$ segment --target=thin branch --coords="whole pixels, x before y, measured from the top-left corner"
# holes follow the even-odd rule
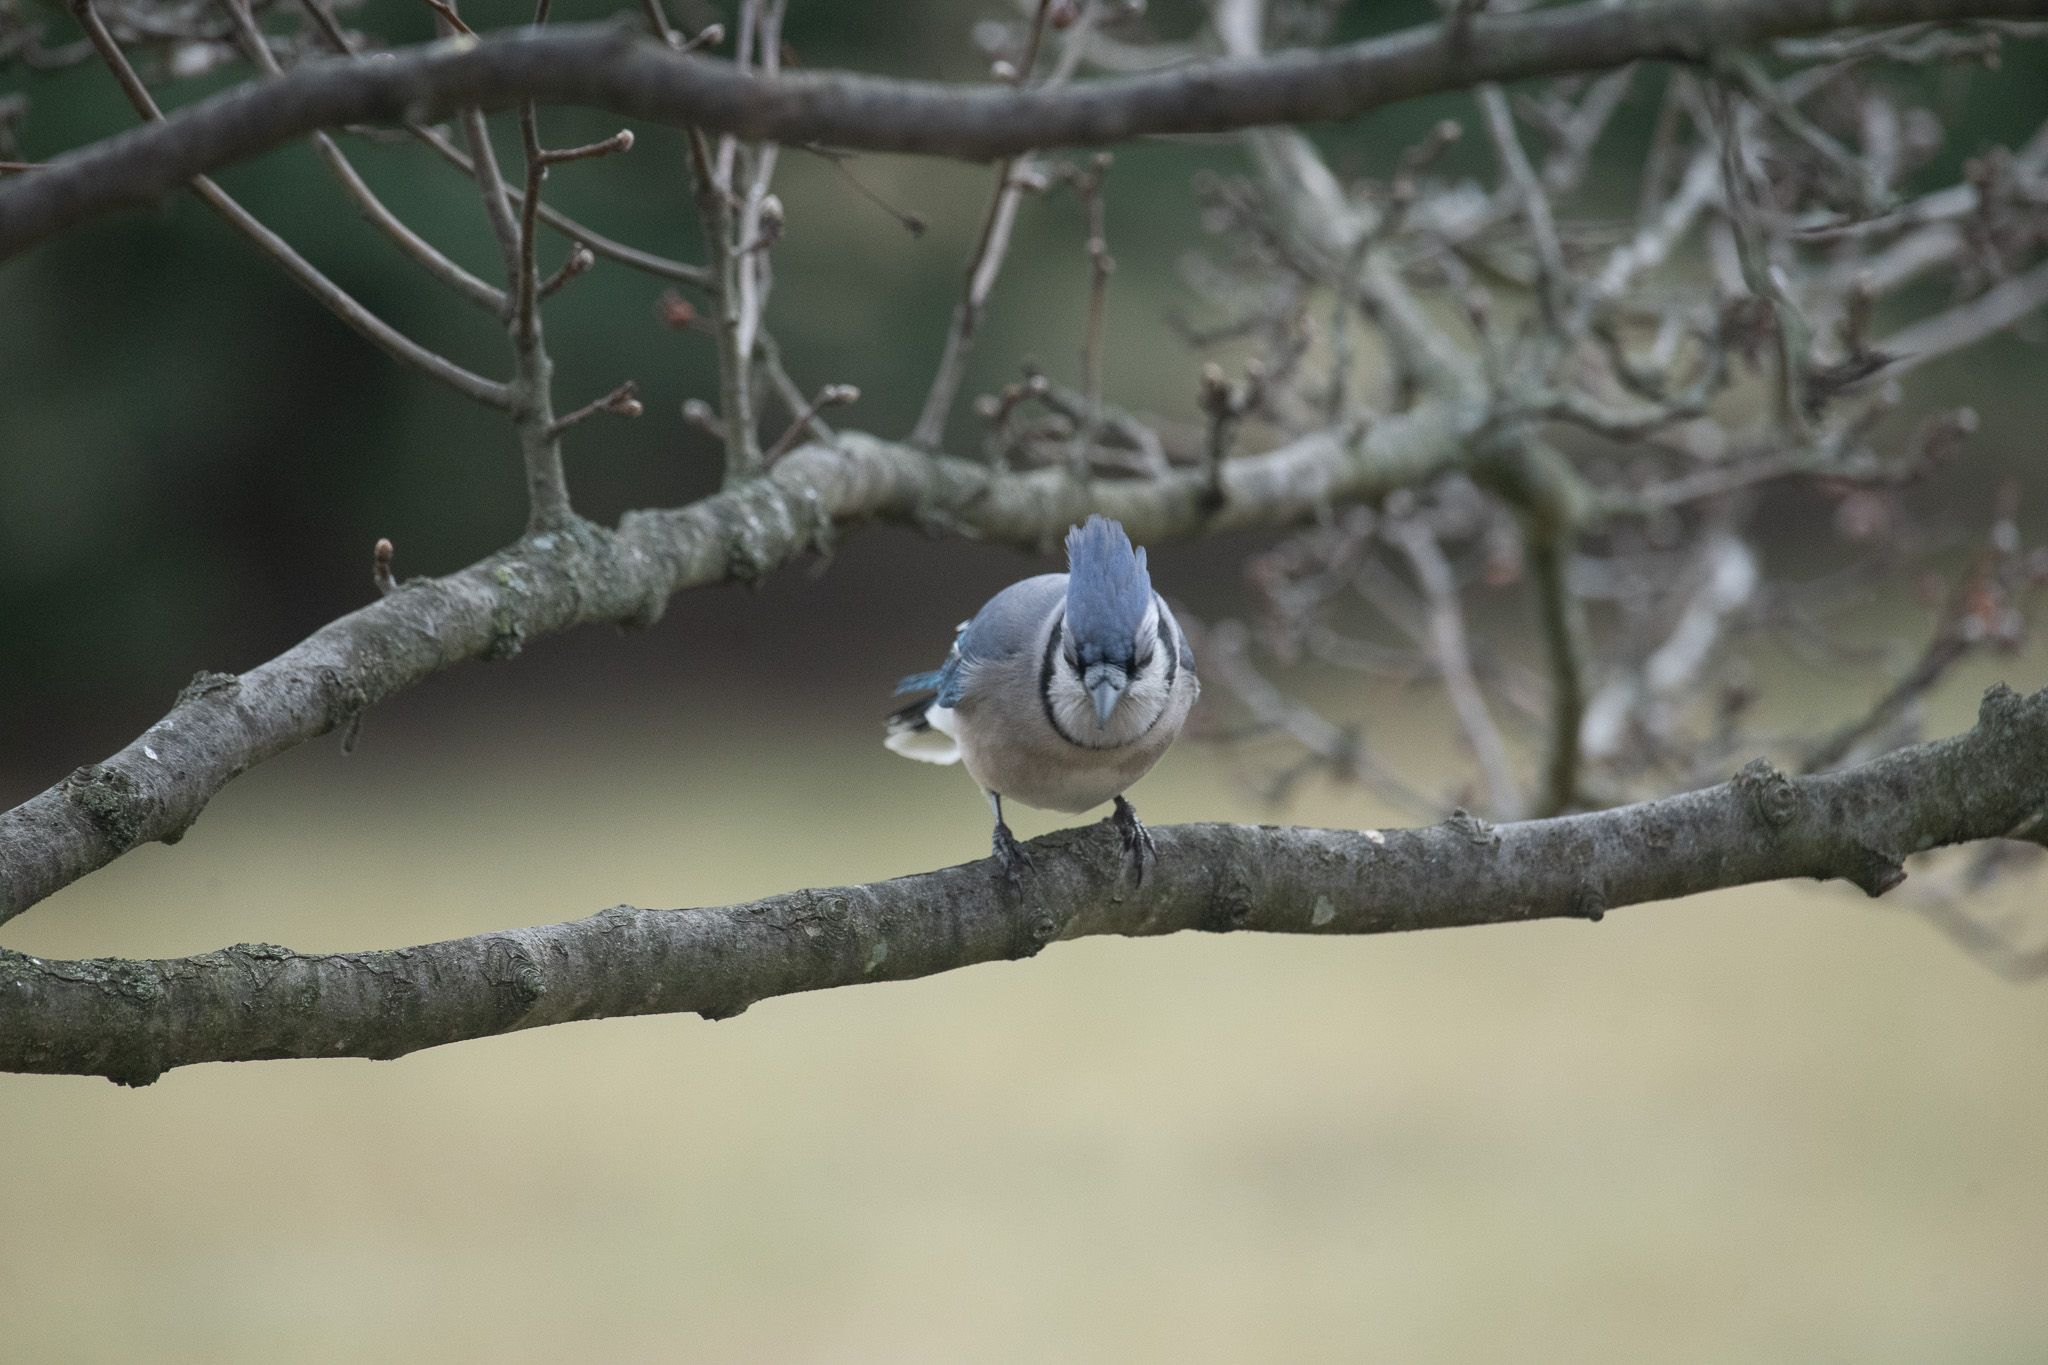
[[[538,300],[545,300],[561,289],[565,284],[587,272],[595,265],[596,256],[586,247],[578,242],[559,268],[540,283],[537,294]]]
[[[472,372],[406,337],[341,288],[206,176],[193,178],[189,188],[284,269],[298,284],[345,323],[388,354],[488,407],[508,408],[512,400],[508,386]],[[92,44],[115,75],[133,106],[149,126],[161,126],[165,119],[152,96],[88,0],[73,0],[73,9]],[[26,178],[25,183],[37,182],[53,172],[47,170]],[[8,221],[6,206],[0,203],[0,225]],[[289,76],[269,84],[282,84]]]
[[[635,418],[643,415],[644,407],[637,397],[637,382],[627,380],[596,400],[555,420],[547,431],[548,440],[558,439],[563,432],[600,413]]]
[[[812,427],[813,421],[824,408],[850,404],[858,401],[861,393],[857,387],[849,384],[834,384],[826,386],[799,411],[795,413],[789,426],[778,440],[763,454],[763,465],[771,466],[798,442]]]
[[[1101,145],[1159,133],[1219,132],[1284,122],[1338,119],[1401,100],[1487,82],[1610,69],[1642,60],[1700,61],[1714,53],[1853,26],[2044,16],[2048,0],[1665,0],[1626,6],[1586,2],[1516,15],[1479,16],[1456,38],[1436,23],[1336,48],[1205,64],[1046,89],[975,88],[803,72],[758,81],[702,56],[680,55],[616,26],[497,33],[467,47],[432,43],[368,61],[308,62],[277,80],[240,88],[195,104],[161,125],[83,148],[0,187],[0,259],[85,219],[159,195],[196,177],[321,128],[376,122],[433,122],[465,108],[503,109],[523,103],[572,104],[764,141],[993,159],[1040,147]]]
[[[1416,518],[1390,522],[1386,533],[1407,559],[1426,598],[1430,649],[1450,702],[1467,737],[1488,787],[1490,809],[1501,818],[1513,818],[1522,811],[1522,796],[1504,740],[1495,724],[1473,670],[1455,576],[1434,534]]]
[[[1070,456],[1070,467],[1078,476],[1085,477],[1088,454],[1093,447],[1103,421],[1103,374],[1107,289],[1115,265],[1107,244],[1105,179],[1112,160],[1109,153],[1097,153],[1087,171],[1076,176],[1075,185],[1085,205],[1087,229],[1086,250],[1089,262],[1090,285],[1080,360],[1085,404],[1084,418],[1076,430]]]
[[[1585,707],[1583,626],[1582,612],[1567,583],[1568,546],[1559,535],[1540,534],[1530,537],[1530,565],[1537,594],[1546,657],[1551,677],[1551,708],[1549,750],[1545,765],[1544,796],[1539,810],[1546,812],[1569,811],[1579,800],[1580,737]]]
[[[1029,160],[1006,160],[998,165],[998,185],[968,267],[964,294],[954,312],[936,372],[910,439],[913,443],[935,448],[943,438],[945,425],[957,394],[982,313],[1008,251],[1016,216],[1027,188],[1038,185],[1038,172]]]
[[[1549,747],[1538,814],[1553,815],[1572,809],[1580,800],[1581,738],[1586,701],[1585,630],[1582,605],[1570,587],[1568,568],[1577,535],[1586,516],[1587,493],[1568,460],[1555,449],[1532,440],[1510,436],[1489,444],[1477,472],[1521,514],[1532,587],[1535,593],[1550,683]]]
[[[1477,96],[1501,164],[1516,189],[1520,210],[1527,221],[1535,253],[1538,301],[1545,319],[1553,329],[1561,325],[1565,315],[1565,298],[1569,280],[1548,191],[1528,158],[1517,131],[1507,97],[1498,84],[1482,84]]]
[[[941,443],[983,310],[1006,256],[1015,220],[1026,190],[1042,185],[1040,174],[1028,155],[1002,159],[996,166],[995,187],[975,249],[968,262],[964,295],[955,310],[932,383],[909,439],[914,444],[935,448]],[[1020,87],[1028,83],[1033,73],[1053,0],[1037,0],[1030,27],[1026,53],[1012,80]]]
[[[484,113],[477,108],[460,113],[459,122],[470,153],[487,219],[498,244],[508,281],[517,277],[520,263],[520,237],[519,224],[489,132]]]
[[[1707,790],[1595,813],[1495,826],[1462,814],[1428,828],[1354,831],[1215,825],[1156,828],[1157,866],[1138,890],[1125,886],[1123,845],[1105,822],[1034,839],[1028,896],[981,862],[869,885],[798,891],[740,905],[672,912],[616,906],[580,921],[393,950],[321,955],[251,944],[184,959],[52,961],[0,949],[0,1071],[103,1075],[127,1085],[147,1085],[172,1068],[209,1061],[350,1056],[388,1059],[451,1042],[581,1019],[682,1012],[723,1020],[773,996],[868,982],[913,979],[982,962],[1029,958],[1051,942],[1096,935],[1152,936],[1186,930],[1363,934],[1568,917],[1595,921],[1614,908],[1785,878],[1845,879],[1874,897],[1902,882],[1904,857],[1923,848],[1998,837],[2039,817],[2048,796],[2048,690],[2024,699],[2000,686],[1987,693],[1973,731],[1841,773],[1793,780],[1760,761]]]
[[[1769,254],[1750,197],[1752,178],[1745,143],[1748,110],[1724,85],[1709,86],[1708,95],[1720,146],[1724,190],[1722,199],[1744,283],[1750,295],[1768,308],[1773,319],[1772,336],[1775,345],[1778,421],[1784,429],[1803,440],[1812,433],[1808,399],[1808,362],[1811,333],[1804,315],[1783,286]]]
[[[703,267],[686,264],[617,241],[588,227],[543,201],[538,210],[539,221],[600,257],[657,278],[702,288],[710,283],[710,273]],[[460,148],[432,128],[412,129],[423,143],[465,175],[475,178],[475,162]],[[523,203],[523,196],[516,189],[512,193],[515,203]]]
[[[539,208],[539,221],[603,258],[672,282],[703,286],[709,279],[707,271],[626,245],[590,229],[544,202]],[[473,159],[437,129],[415,121],[405,123],[409,133],[473,181],[477,173]],[[356,55],[356,49],[323,0],[300,0],[300,6],[336,53],[345,56]]]
[[[319,155],[367,220],[387,235],[402,251],[438,279],[495,315],[503,317],[508,303],[504,291],[476,277],[406,225],[376,195],[332,137],[319,131],[311,139]],[[220,0],[234,25],[241,49],[265,74],[275,77],[284,74],[266,38],[250,13],[248,0]]]
[[[720,382],[720,409],[726,440],[725,484],[728,488],[759,473],[762,463],[753,409],[750,355],[739,349],[741,293],[740,272],[729,183],[721,180],[714,154],[703,132],[693,127],[687,133],[696,208],[710,259]]]
[[[1877,343],[1876,349],[1888,358],[1885,374],[1892,377],[1974,344],[2009,327],[2048,305],[2048,262],[2041,263],[2027,273],[2006,280],[1969,301],[1899,329]]]

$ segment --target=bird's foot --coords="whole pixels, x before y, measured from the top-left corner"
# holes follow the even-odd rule
[[[999,864],[1005,878],[1014,886],[1020,887],[1024,873],[1034,867],[1032,857],[1022,844],[1017,841],[1006,823],[999,821],[994,827],[992,843],[993,855]]]
[[[1155,843],[1150,832],[1139,818],[1134,806],[1120,795],[1115,798],[1114,809],[1110,822],[1122,841],[1126,857],[1133,868],[1135,885],[1142,886],[1147,857],[1156,864],[1158,856]]]

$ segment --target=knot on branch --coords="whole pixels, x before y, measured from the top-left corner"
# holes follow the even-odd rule
[[[222,951],[222,956],[265,962],[285,962],[295,958],[299,955],[291,949],[277,944],[251,942],[233,944]]]
[[[1766,759],[1759,757],[1746,765],[1732,779],[1733,786],[1748,798],[1760,819],[1771,828],[1779,829],[1790,823],[1799,813],[1801,797],[1796,783]]]
[[[1572,913],[1593,923],[1601,922],[1608,907],[1608,901],[1604,890],[1598,883],[1587,883],[1575,894]]]
[[[233,674],[203,670],[195,673],[190,681],[180,690],[175,704],[181,706],[211,695],[230,692],[240,689],[240,678]]]
[[[1854,851],[1852,864],[1844,876],[1871,898],[1876,898],[1906,881],[1906,874],[1898,857],[1864,845],[1858,845]]]
[[[1441,822],[1443,827],[1464,837],[1468,842],[1486,846],[1494,846],[1500,844],[1500,835],[1495,825],[1461,807],[1456,809]]]
[[[322,732],[329,732],[346,725],[352,725],[370,705],[368,692],[358,680],[338,670],[328,668],[321,670],[326,685],[327,697],[325,721]]]
[[[529,590],[514,564],[504,563],[495,568],[492,577],[496,584],[507,591],[494,608],[492,616],[492,633],[482,656],[488,661],[499,662],[511,660],[522,651],[526,633],[520,603]]]
[[[493,611],[492,634],[483,656],[487,661],[502,662],[514,658],[522,651],[525,635],[524,627],[513,607],[504,603]]]
[[[1208,905],[1195,927],[1200,932],[1223,933],[1242,929],[1250,922],[1254,909],[1254,890],[1246,870],[1232,862],[1226,862],[1215,880]]]
[[[2002,681],[1988,687],[1980,702],[1978,725],[1988,731],[2008,731],[2024,722],[2028,702]]]
[[[539,964],[523,944],[508,938],[500,938],[494,941],[484,963],[484,973],[499,1006],[498,1013],[504,1028],[508,1028],[531,1012],[540,1002],[546,991],[546,978]]]
[[[776,567],[775,558],[766,548],[766,530],[750,517],[741,514],[728,528],[724,547],[729,581],[748,587],[756,587]]]
[[[135,779],[126,771],[108,764],[84,766],[73,772],[64,784],[67,797],[82,809],[105,837],[123,851],[140,843],[145,821],[145,800]]]

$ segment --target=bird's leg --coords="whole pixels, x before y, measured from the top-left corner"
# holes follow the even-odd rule
[[[1139,818],[1134,806],[1119,794],[1114,800],[1114,810],[1110,820],[1122,841],[1126,855],[1134,866],[1136,884],[1141,886],[1144,878],[1145,861],[1148,856],[1156,863],[1158,855],[1152,835]]]
[[[992,842],[993,854],[1000,865],[1005,876],[1013,885],[1021,883],[1023,872],[1033,866],[1029,853],[1015,838],[1003,818],[1000,793],[988,792],[987,795],[995,817]]]

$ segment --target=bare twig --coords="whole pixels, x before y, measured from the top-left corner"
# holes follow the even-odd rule
[[[431,274],[494,315],[504,316],[509,303],[504,291],[480,279],[448,257],[405,224],[377,197],[333,138],[325,132],[315,132],[311,138],[316,150],[366,219]],[[269,76],[282,76],[283,70],[250,13],[248,0],[220,0],[235,27],[240,46],[247,57]]]
[[[637,396],[637,385],[635,381],[628,380],[594,401],[563,416],[553,422],[547,432],[548,439],[553,440],[570,428],[600,413],[636,418],[643,414],[644,408]]]
[[[475,401],[497,408],[510,408],[511,396],[508,386],[471,372],[403,335],[342,289],[207,177],[199,176],[190,183],[195,193],[281,267],[303,288],[341,320],[392,357],[436,379]],[[131,104],[146,121],[154,123],[164,119],[159,107],[97,14],[91,0],[72,0],[73,9],[92,44],[118,79]],[[26,178],[25,184],[43,178],[41,174]]]
[[[626,245],[597,232],[543,202],[538,211],[540,221],[600,257],[672,282],[701,286],[709,280],[708,271]],[[470,156],[437,129],[415,121],[408,121],[406,126],[411,135],[471,180],[477,177],[476,165]],[[343,55],[355,55],[356,50],[345,30],[337,23],[324,0],[298,0],[332,50]],[[518,191],[509,191],[518,202]]]
[[[739,348],[740,258],[736,248],[729,186],[720,180],[711,147],[702,132],[692,129],[687,132],[696,208],[711,261],[721,393],[720,409],[726,449],[725,480],[727,487],[757,475],[763,465],[754,420],[750,356]]]
[[[946,422],[956,398],[981,315],[1006,256],[1017,213],[1026,191],[1043,187],[1042,174],[1029,155],[1004,159],[996,165],[996,187],[967,267],[965,291],[954,312],[938,366],[917,421],[909,438],[913,443],[935,448],[943,439]],[[1026,51],[1010,80],[1021,87],[1033,76],[1053,0],[1038,0],[1031,21]]]
[[[1496,151],[1518,193],[1521,211],[1528,223],[1535,252],[1538,301],[1547,320],[1553,329],[1563,327],[1566,311],[1565,304],[1568,276],[1548,191],[1531,164],[1517,132],[1506,95],[1498,84],[1481,85],[1477,95]]]
[[[1435,536],[1419,519],[1411,518],[1389,522],[1385,534],[1406,556],[1427,601],[1431,651],[1450,701],[1486,780],[1490,807],[1499,818],[1514,819],[1522,808],[1522,797],[1505,744],[1486,703],[1473,671],[1456,580]]]
[[[824,408],[851,404],[859,400],[860,390],[851,384],[833,384],[826,386],[794,416],[789,426],[763,456],[763,464],[770,467],[808,432],[813,418]]]

